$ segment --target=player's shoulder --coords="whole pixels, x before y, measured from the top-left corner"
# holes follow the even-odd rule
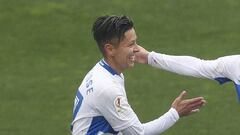
[[[115,82],[118,82],[118,80],[115,76],[115,75],[110,74],[108,71],[101,66],[99,65],[101,64],[95,64],[97,65],[93,68],[92,73],[93,78],[95,82],[99,85],[100,85],[104,86],[118,84]]]
[[[93,88],[95,93],[97,93],[102,91],[108,89],[112,90],[112,88],[117,88],[122,87],[121,84],[120,82],[119,84],[119,79],[115,79],[118,77],[115,77],[107,72],[107,71],[98,64],[96,64],[88,73],[85,77],[84,79],[85,85],[91,84]]]

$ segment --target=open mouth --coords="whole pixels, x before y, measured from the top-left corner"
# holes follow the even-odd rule
[[[130,58],[129,58],[131,62],[135,62],[135,56],[130,56]]]

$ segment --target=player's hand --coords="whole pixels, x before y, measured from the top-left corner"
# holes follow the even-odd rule
[[[145,49],[142,47],[138,45],[137,45],[136,49],[137,51],[135,53],[135,62],[137,62],[141,64],[147,64],[148,62],[148,56],[149,52]]]
[[[178,113],[180,117],[185,116],[187,116],[194,113],[199,112],[200,107],[201,107],[206,104],[206,102],[203,97],[198,97],[190,99],[183,99],[186,97],[187,93],[186,91],[183,91],[174,101],[172,104],[172,107],[175,108]]]

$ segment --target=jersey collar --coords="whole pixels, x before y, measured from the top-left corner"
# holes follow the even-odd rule
[[[105,62],[103,58],[99,63],[100,65],[113,75],[120,75],[118,73]]]

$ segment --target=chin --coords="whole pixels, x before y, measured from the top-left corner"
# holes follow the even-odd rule
[[[135,62],[131,63],[128,65],[129,68],[133,68],[134,67],[134,63]]]

